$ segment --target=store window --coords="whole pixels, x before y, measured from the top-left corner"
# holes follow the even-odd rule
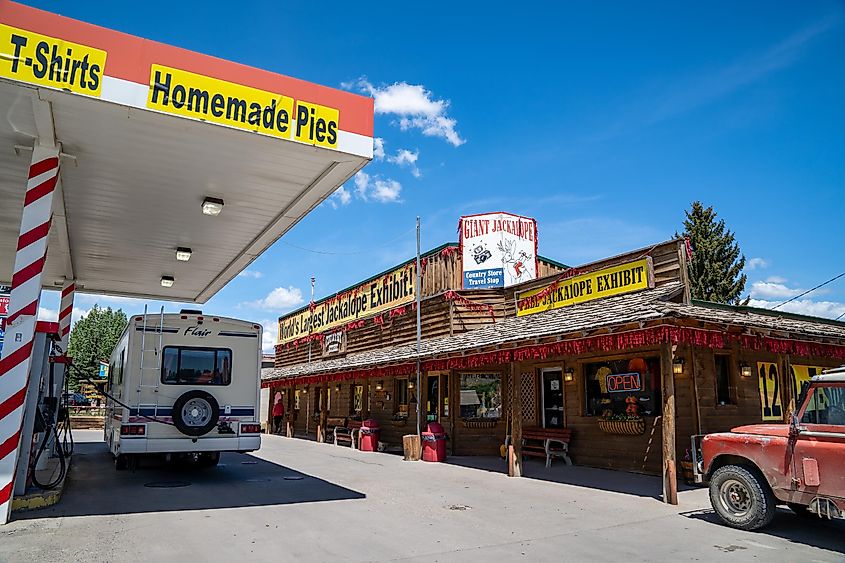
[[[395,402],[394,400],[396,418],[408,418],[408,404],[409,400],[408,379],[396,379],[395,382]]]
[[[363,385],[352,385],[352,391],[351,414],[356,415],[360,415],[362,411],[363,407]]]
[[[585,416],[656,416],[661,413],[660,372],[660,361],[658,357],[642,358],[636,358],[590,363],[584,365],[585,389]]]
[[[491,419],[502,418],[502,388],[501,373],[472,373],[470,374],[460,374],[460,417],[467,419],[474,419],[478,418]]]
[[[732,372],[732,365],[731,356],[717,353],[714,357],[716,388],[716,397],[717,405],[723,406],[736,404],[736,388],[734,384],[734,375]]]
[[[294,409],[299,411],[300,407],[300,399],[302,391],[298,389],[296,389],[294,395]]]

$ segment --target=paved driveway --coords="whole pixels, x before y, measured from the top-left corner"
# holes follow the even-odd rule
[[[845,524],[802,519],[783,509],[772,526],[763,533],[741,532],[716,524],[703,489],[681,491],[679,507],[667,507],[653,497],[660,487],[657,479],[615,472],[555,466],[549,473],[541,463],[528,462],[527,474],[555,480],[510,479],[498,472],[475,468],[502,469],[503,462],[463,458],[455,464],[406,463],[394,455],[357,452],[334,446],[270,436],[256,455],[225,454],[216,469],[188,471],[151,463],[135,472],[115,472],[97,431],[81,431],[74,465],[67,493],[58,507],[18,516],[16,521],[0,529],[0,561],[178,561],[183,562],[244,561],[375,561],[402,560],[433,561],[656,561],[714,560],[725,561],[845,561]]]

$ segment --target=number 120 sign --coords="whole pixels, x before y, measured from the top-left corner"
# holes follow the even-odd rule
[[[606,386],[608,393],[637,392],[642,390],[640,374],[638,373],[625,373],[623,374],[608,374],[606,377]]]

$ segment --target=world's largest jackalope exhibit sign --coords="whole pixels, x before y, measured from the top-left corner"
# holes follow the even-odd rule
[[[363,283],[352,289],[314,303],[313,305],[279,318],[279,343],[287,343],[308,335],[321,332],[381,313],[415,301],[415,292],[414,269],[412,264],[408,264]]]

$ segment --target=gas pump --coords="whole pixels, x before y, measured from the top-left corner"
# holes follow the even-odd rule
[[[53,488],[63,479],[67,465],[66,459],[68,452],[58,438],[58,428],[63,425],[69,430],[69,420],[62,390],[65,369],[64,358],[58,345],[59,340],[59,323],[39,322],[37,322],[32,356],[33,360],[30,378],[27,386],[25,406],[13,492],[13,496],[23,496],[31,485],[44,489]],[[50,464],[47,459],[52,456],[56,457],[55,469],[47,483],[40,482],[35,475],[36,470],[46,469]]]

